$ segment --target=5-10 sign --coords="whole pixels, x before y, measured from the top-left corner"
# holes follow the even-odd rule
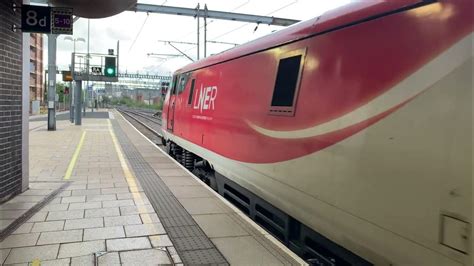
[[[22,5],[21,11],[22,17],[22,22],[21,26],[22,32],[50,33],[55,34],[72,34],[73,26],[72,12],[72,8],[53,7],[48,7],[28,5]]]

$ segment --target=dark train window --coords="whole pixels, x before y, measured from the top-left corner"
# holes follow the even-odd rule
[[[177,81],[177,77],[176,74],[173,78],[172,85],[171,93],[170,94],[172,95],[176,93]]]
[[[195,83],[195,79],[192,79],[191,84],[190,92],[188,100],[188,104],[189,106],[192,102],[194,91]]]
[[[177,90],[177,94],[179,94],[183,92],[186,86],[188,79],[190,75],[190,73],[184,73],[186,74],[181,74],[178,79]]]
[[[281,59],[278,66],[278,70],[275,85],[272,99],[271,106],[276,107],[289,107],[293,106],[294,99],[297,86],[301,63],[302,55],[298,55]]]

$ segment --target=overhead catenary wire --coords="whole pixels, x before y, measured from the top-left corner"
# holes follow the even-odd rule
[[[225,32],[209,40],[210,41],[215,41],[220,38],[247,26],[252,24],[254,23],[246,23],[238,27],[227,32]],[[288,3],[266,14],[266,15],[270,15],[275,13],[288,7],[297,3],[298,1],[299,0],[295,0],[293,1]],[[248,0],[231,10],[234,11],[244,6],[250,2],[250,0]],[[177,39],[185,38],[191,34],[196,32],[196,30],[195,30],[183,35]],[[198,48],[194,46],[194,47],[189,48],[179,52],[185,53]],[[216,20],[211,20],[211,21],[206,24],[208,25]],[[254,32],[258,29],[258,24],[253,31]],[[204,27],[204,25],[199,28],[200,29]]]
[[[229,31],[223,33],[209,40],[210,41],[214,41],[218,39],[231,33],[241,29],[247,26],[253,24],[251,23],[246,23],[242,25]],[[270,15],[275,13],[288,7],[297,3],[298,1],[299,0],[295,0],[293,1],[288,3],[264,15]],[[191,47],[191,48],[185,50],[182,52],[188,52],[194,49],[196,49],[195,47]],[[257,29],[258,27],[258,23],[257,26],[253,31],[254,33]]]
[[[235,11],[244,6],[250,2],[250,0],[247,0],[247,1],[230,10],[231,12]],[[178,39],[185,38],[192,34],[193,34],[197,31],[195,30],[193,30],[177,38]],[[206,24],[208,25],[214,22],[215,22],[215,20],[211,20]],[[203,25],[198,28],[200,29],[206,27]]]
[[[130,53],[131,50],[133,49],[134,45],[135,44],[143,29],[149,17],[149,13],[147,13],[147,15],[140,28],[131,45],[128,51]]]
[[[215,40],[222,37],[227,35],[253,23],[246,23],[242,25],[227,32],[225,32],[211,39],[211,40]],[[295,0],[291,2],[270,12],[264,15],[269,15],[274,14],[274,13],[284,9],[298,2],[298,0]],[[254,32],[255,32],[257,28],[255,28]],[[257,26],[258,28],[258,25]]]

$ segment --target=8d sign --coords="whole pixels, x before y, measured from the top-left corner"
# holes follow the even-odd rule
[[[23,32],[49,33],[56,34],[72,34],[72,27],[73,23],[72,14],[72,8],[63,8],[49,7],[26,5],[22,5],[21,11],[22,15],[22,23],[21,28]]]
[[[28,5],[23,5],[21,9],[22,24],[21,28],[23,32],[51,33],[51,7],[34,6]]]

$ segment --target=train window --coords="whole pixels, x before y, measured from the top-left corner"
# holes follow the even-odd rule
[[[301,49],[285,54],[279,61],[273,94],[271,102],[270,113],[280,115],[293,115],[299,84],[304,57],[305,53],[305,49]]]
[[[188,105],[191,105],[194,92],[195,83],[195,79],[192,79],[191,84],[191,85],[188,101]]]
[[[179,94],[183,92],[186,86],[186,84],[190,75],[190,73],[183,73],[185,74],[181,74],[179,77],[177,88],[177,93]]]
[[[172,87],[170,95],[171,93],[171,95],[175,94],[177,85],[177,78],[176,74],[173,78],[172,83]]]

